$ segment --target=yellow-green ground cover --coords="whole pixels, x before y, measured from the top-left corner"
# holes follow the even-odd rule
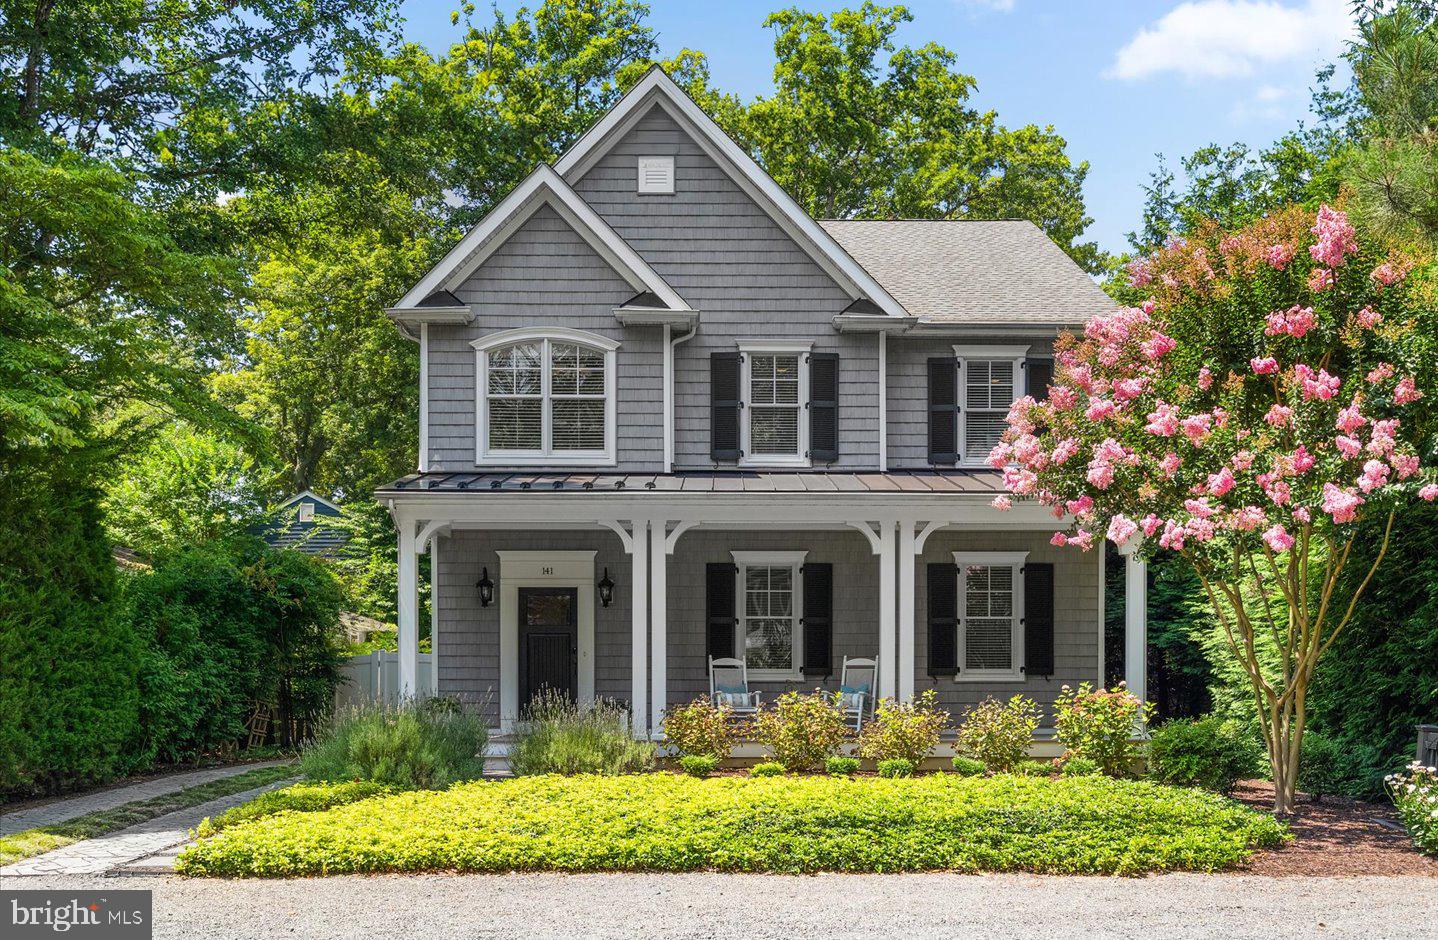
[[[1134,874],[1170,870],[1214,871],[1243,863],[1257,847],[1277,845],[1286,837],[1286,827],[1271,817],[1211,793],[1094,776],[1057,779],[1004,775],[984,778],[937,775],[908,779],[802,777],[701,779],[660,773],[632,776],[546,776],[458,784],[447,790],[384,794],[312,812],[289,809],[236,822],[182,853],[177,870],[189,875],[266,876],[425,871],[600,871],[889,872],[930,870]]]

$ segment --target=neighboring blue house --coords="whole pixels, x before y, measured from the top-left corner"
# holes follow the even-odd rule
[[[327,521],[340,517],[343,513],[339,506],[307,489],[289,498],[270,512],[265,520],[257,526],[256,532],[266,544],[274,548],[291,548],[308,554],[326,557],[335,557],[350,537],[347,532]]]

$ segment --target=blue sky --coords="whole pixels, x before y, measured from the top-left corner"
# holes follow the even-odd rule
[[[1071,158],[1091,163],[1085,195],[1093,223],[1086,235],[1112,251],[1126,248],[1125,233],[1138,226],[1145,184],[1158,152],[1176,158],[1210,142],[1266,144],[1305,118],[1315,69],[1338,55],[1352,30],[1343,0],[909,0],[914,19],[896,37],[901,44],[940,43],[957,53],[959,68],[979,80],[975,106],[995,109],[1006,125],[1051,124],[1068,140]],[[651,21],[666,56],[686,46],[707,52],[715,86],[749,97],[772,90],[772,35],[760,25],[767,12],[786,5],[782,0],[651,0]],[[404,7],[406,37],[441,52],[459,35],[448,16],[456,4],[438,0],[409,0]],[[797,3],[802,8],[828,11],[847,5],[843,0]],[[499,5],[508,10],[520,4],[506,0]]]

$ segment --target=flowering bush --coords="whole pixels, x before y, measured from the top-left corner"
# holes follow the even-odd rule
[[[1112,776],[1124,776],[1138,753],[1134,736],[1138,723],[1148,717],[1152,708],[1124,688],[1122,683],[1114,690],[1094,689],[1085,681],[1076,690],[1064,685],[1055,702],[1057,740],[1076,758],[1086,758],[1097,763],[1103,772]]]
[[[1367,578],[1347,597],[1334,593],[1352,547],[1356,522],[1375,512],[1389,527],[1404,500],[1438,498],[1438,485],[1420,463],[1432,422],[1432,398],[1419,381],[1432,373],[1437,325],[1411,263],[1358,232],[1342,212],[1326,206],[1315,215],[1293,208],[1231,234],[1208,228],[1164,247],[1131,268],[1131,285],[1143,303],[1088,322],[1081,337],[1065,336],[1056,347],[1056,376],[1043,402],[1026,395],[1011,408],[1006,436],[990,457],[1012,495],[1040,500],[1068,524],[1051,541],[1088,551],[1104,536],[1128,550],[1177,552],[1193,567],[1252,685],[1277,789],[1276,809],[1291,809],[1304,722],[1303,702],[1321,655],[1350,619]],[[1277,674],[1266,671],[1257,653],[1256,630],[1273,637],[1279,660]],[[1271,613],[1275,606],[1287,610],[1286,624]]]
[[[1024,759],[1039,721],[1039,707],[1033,700],[1021,695],[1015,695],[1005,704],[990,697],[969,711],[959,731],[958,738],[961,748],[983,763],[988,770],[998,773],[1008,772]]]
[[[879,762],[894,758],[905,759],[916,768],[938,746],[940,734],[949,719],[948,713],[938,708],[936,691],[931,689],[923,691],[913,702],[900,703],[888,698],[879,702],[873,721],[863,727],[859,738],[858,751],[861,756]]]
[[[1438,857],[1438,768],[1430,766],[1426,767],[1416,762],[1408,766],[1406,773],[1390,775],[1386,780],[1389,791],[1398,810],[1400,818],[1419,849],[1427,855]]]
[[[688,704],[673,706],[666,710],[663,721],[666,738],[678,755],[711,756],[721,760],[729,755],[735,731],[729,706],[712,702],[708,696],[702,696]]]
[[[775,761],[791,772],[813,769],[823,764],[826,758],[834,754],[847,735],[849,729],[836,695],[827,695],[818,692],[807,695],[789,691],[778,698],[774,705],[761,711],[754,720],[755,738],[769,749]]]

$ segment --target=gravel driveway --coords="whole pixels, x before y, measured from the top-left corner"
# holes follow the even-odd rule
[[[91,877],[8,879],[3,887],[148,888],[155,890],[156,937],[259,938],[449,938],[698,938],[831,938],[917,937],[1072,938],[1077,936],[1191,938],[1351,937],[1432,938],[1438,880],[1422,877],[1338,878],[1172,875],[1135,879],[1080,877],[916,875],[896,876],[758,876],[696,874],[646,875],[374,876],[278,881],[230,881],[143,877]]]

